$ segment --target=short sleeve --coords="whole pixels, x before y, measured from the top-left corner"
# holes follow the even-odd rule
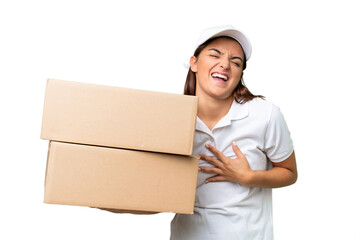
[[[292,154],[293,150],[293,143],[285,120],[280,110],[276,105],[272,105],[272,109],[271,114],[266,131],[265,136],[265,148],[264,150],[268,158],[273,162],[280,162],[285,160]]]

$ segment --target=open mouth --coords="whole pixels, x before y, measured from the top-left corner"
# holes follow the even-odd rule
[[[214,73],[210,75],[215,79],[219,80],[226,81],[228,80],[228,76],[223,74],[218,73]]]

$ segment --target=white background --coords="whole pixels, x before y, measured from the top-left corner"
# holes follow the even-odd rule
[[[176,93],[182,93],[186,72],[182,64],[187,63],[201,30],[207,27],[224,24],[232,24],[246,33],[253,44],[253,54],[245,71],[245,82],[253,93],[263,95],[280,107],[287,121],[295,146],[298,164],[299,180],[294,186],[274,190],[274,218],[275,240],[315,239],[360,239],[359,224],[360,207],[359,182],[359,118],[358,110],[360,38],[359,28],[360,16],[356,1],[343,0],[335,1],[240,1],[206,1],[184,0],[175,2],[154,0],[126,1],[38,1],[0,1],[0,108],[1,112],[0,219],[0,239],[168,239],[171,213],[143,216],[124,214],[114,214],[84,207],[42,204],[47,150],[47,141],[39,140],[46,79],[51,78]]]

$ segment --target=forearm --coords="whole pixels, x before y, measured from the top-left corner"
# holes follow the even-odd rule
[[[293,152],[286,160],[277,163],[273,162],[273,168],[269,170],[265,171],[252,171],[249,178],[247,185],[252,187],[271,188],[277,188],[287,186],[295,183],[297,179],[297,170],[295,153]]]
[[[275,167],[271,169],[264,171],[253,171],[247,185],[251,187],[270,188],[277,188],[287,186],[295,183],[297,179],[297,173],[296,171],[281,167]]]
[[[145,215],[153,214],[157,214],[158,212],[143,211],[135,210],[123,210],[119,209],[103,208],[98,208],[98,209],[114,213],[123,213],[140,214],[147,214]]]

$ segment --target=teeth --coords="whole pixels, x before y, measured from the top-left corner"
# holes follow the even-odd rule
[[[211,75],[213,76],[211,77],[216,77],[221,78],[225,80],[228,80],[227,76],[221,74],[215,73]]]

